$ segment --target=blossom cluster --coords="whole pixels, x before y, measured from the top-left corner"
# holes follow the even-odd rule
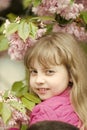
[[[20,99],[21,98],[16,97],[18,96],[13,96],[11,92],[9,90],[8,95],[6,98],[5,93],[7,92],[1,92],[0,90],[0,127],[5,128],[9,128],[15,125],[17,125],[18,122],[22,124],[24,124],[28,125],[29,123],[29,118],[28,114],[29,112],[24,106]]]
[[[87,10],[87,1],[85,0],[76,0],[77,3],[82,3],[84,6],[85,10]]]
[[[51,15],[55,13],[58,14],[60,14],[61,17],[63,17],[68,20],[71,19],[76,19],[76,17],[78,17],[80,13],[80,10],[81,12],[84,8],[82,4],[77,4],[73,2],[70,0],[52,0],[46,1],[48,0],[42,0],[41,4],[39,6],[35,7],[32,8],[34,9],[32,9],[34,13],[40,16],[47,15]]]
[[[29,47],[33,46],[39,37],[41,37],[44,33],[45,35],[46,29],[47,28],[39,28],[35,30],[33,30],[37,32],[36,33],[35,36],[29,36],[25,38],[24,39],[19,36],[18,31],[19,30],[15,31],[9,35],[8,35],[8,31],[7,30],[8,26],[10,26],[10,24],[11,24],[9,20],[6,20],[5,27],[5,29],[3,33],[6,34],[7,32],[8,37],[7,35],[7,38],[10,44],[9,43],[8,54],[9,54],[11,59],[14,60],[23,60],[23,58],[28,47]],[[33,24],[32,27],[31,32],[34,27]],[[20,20],[16,21],[19,22],[20,25]],[[28,35],[26,33],[25,31],[25,35]],[[18,24],[17,22],[16,24]],[[35,32],[32,32],[34,33],[35,33]],[[25,23],[26,25],[26,22]]]
[[[6,20],[4,32],[9,42],[8,54],[10,55],[11,59],[16,60],[21,60],[23,59],[27,49],[35,44],[37,40],[45,34],[46,34],[52,31],[53,32],[65,32],[69,33],[73,35],[80,41],[87,41],[87,13],[82,3],[77,3],[73,0],[48,0],[50,1],[44,0],[40,0],[38,4],[38,0],[36,0],[37,5],[33,5],[31,10],[34,15],[31,16],[33,17],[29,17],[28,21],[25,19],[18,18],[13,22]]]
[[[11,55],[11,59],[14,60],[14,59],[21,60],[22,60],[28,47],[31,47],[35,42],[35,40],[31,38],[27,38],[25,42],[20,38],[17,32],[12,34],[8,37],[9,43],[10,41],[10,46],[8,50],[8,54]]]
[[[58,21],[55,22],[53,27],[53,31],[56,32],[60,31],[62,32],[66,32],[72,34],[77,37],[78,40],[83,41],[87,40],[87,32],[84,26],[80,26],[79,23],[80,21],[77,20],[81,19],[79,17],[82,10],[83,12],[84,8],[83,4],[78,3],[78,4],[73,2],[70,0],[52,0],[46,1],[48,0],[42,0],[41,4],[36,7],[33,7],[33,12],[39,16],[49,15],[51,16],[55,14],[58,15],[66,20],[71,20],[72,18],[72,22],[71,22],[67,24],[62,24],[62,25],[61,27],[59,22],[58,24]]]
[[[87,33],[84,27],[77,26],[76,22],[73,22],[67,25],[62,27],[57,24],[55,24],[53,28],[53,32],[59,32],[57,31],[61,32],[65,32],[73,35],[80,41],[86,41],[87,39]]]
[[[35,95],[28,92],[28,87],[25,83],[24,81],[17,81],[15,82],[14,82],[11,88],[11,89],[6,90],[2,91],[0,91],[0,128],[6,128],[6,130],[11,127],[13,127],[19,125],[18,127],[22,127],[27,126],[25,127],[29,126],[30,114],[32,110],[35,105],[41,102],[41,100],[36,96]]]

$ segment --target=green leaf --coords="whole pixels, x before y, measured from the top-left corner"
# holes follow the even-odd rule
[[[23,124],[21,127],[21,130],[25,130],[29,127],[28,126]]]
[[[30,7],[28,6],[32,4],[32,0],[23,0],[23,7],[25,8]]]
[[[16,101],[10,101],[9,103],[10,105],[18,110],[24,114],[26,113],[26,110],[23,104]]]
[[[31,22],[29,22],[29,35],[33,38],[37,37],[36,36],[37,31],[38,29],[36,25]]]
[[[35,105],[35,103],[31,101],[30,101],[24,97],[22,97],[21,100],[25,107],[31,111],[32,111],[32,110]]]
[[[2,112],[2,116],[4,123],[7,123],[11,116],[11,111],[9,105],[5,103],[3,103]]]
[[[60,14],[56,14],[55,19],[58,23],[59,25],[63,25],[63,26],[71,22],[72,20],[71,19],[67,20],[59,15]]]
[[[3,96],[4,99],[7,99],[9,96],[9,90],[6,90]]]
[[[4,24],[0,25],[0,34],[3,34],[4,28]]]
[[[37,18],[40,19],[42,21],[55,21],[55,17],[53,16],[41,16]]]
[[[86,24],[87,24],[87,11],[83,11],[82,13],[81,11],[81,16]]]
[[[8,42],[7,38],[2,35],[0,35],[0,51],[3,51],[8,49]]]
[[[6,32],[6,36],[12,35],[11,34],[16,32],[18,29],[18,23],[10,23],[7,28]]]
[[[47,24],[47,33],[50,33],[51,32],[53,28],[53,24],[49,24],[48,26]]]
[[[2,107],[3,103],[1,101],[0,104],[0,116],[2,112]]]
[[[43,0],[33,0],[33,6],[38,6],[42,1]]]
[[[20,97],[25,94],[28,90],[28,86],[23,83],[23,81],[17,81],[19,82],[15,82],[12,86],[12,87],[11,91],[16,93],[14,94],[19,97]]]
[[[35,103],[40,103],[41,101],[39,98],[32,94],[28,93],[27,92],[24,96],[25,98]]]
[[[20,91],[21,88],[23,88],[24,84],[22,81],[16,81],[18,82],[14,82],[12,86],[11,90],[15,92]]]
[[[22,21],[19,26],[18,29],[18,33],[19,35],[24,41],[28,38],[29,34],[29,25],[24,21]]]
[[[23,96],[24,94],[28,92],[28,86],[25,86],[22,88],[17,92],[16,93],[15,95],[19,97]]]
[[[70,0],[70,3],[73,4],[74,2],[74,0]]]
[[[10,21],[10,22],[14,21],[17,17],[18,16],[12,13],[8,13],[10,14],[7,14],[7,16]]]

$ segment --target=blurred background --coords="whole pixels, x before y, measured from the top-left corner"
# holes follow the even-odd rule
[[[11,86],[15,81],[19,81],[25,79],[25,76],[26,74],[24,65],[22,61],[14,61],[10,60],[9,55],[8,57],[7,51],[2,52],[1,50],[0,55],[0,90],[5,90],[11,87]],[[15,15],[16,18],[16,16],[20,16],[24,15],[25,11],[24,7],[23,6],[23,1],[21,0],[0,0],[0,25],[2,25],[5,21],[8,18],[13,15]]]

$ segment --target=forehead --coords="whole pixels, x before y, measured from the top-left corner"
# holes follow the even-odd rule
[[[44,67],[50,67],[52,65],[56,65],[63,64],[64,60],[64,58],[63,54],[61,50],[56,44],[57,43],[53,42],[49,41],[50,42],[46,41],[44,42],[40,42],[35,45],[37,46],[34,46],[31,50],[30,48],[30,53],[28,55],[28,63],[27,61],[29,67],[30,66],[34,66],[35,61],[36,61],[41,65]]]
[[[35,57],[31,59],[29,67],[32,67],[39,66],[43,68],[50,68],[54,66],[62,64],[61,63],[60,58],[56,57],[58,58],[51,57],[47,58],[49,57],[41,57],[41,54],[40,57]]]

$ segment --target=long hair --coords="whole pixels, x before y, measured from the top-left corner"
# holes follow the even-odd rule
[[[25,64],[28,69],[29,67],[29,66],[34,64],[35,60],[37,60],[41,65],[45,67],[49,67],[51,65],[56,65],[63,64],[66,66],[67,70],[69,73],[70,77],[72,80],[73,84],[70,95],[71,101],[76,113],[77,113],[83,124],[86,129],[87,127],[87,69],[86,71],[87,65],[87,58],[85,53],[78,42],[77,41],[74,37],[69,34],[65,33],[60,33],[60,32],[58,33],[53,33],[45,36],[39,39],[35,45],[33,47],[29,48],[25,56]]]

